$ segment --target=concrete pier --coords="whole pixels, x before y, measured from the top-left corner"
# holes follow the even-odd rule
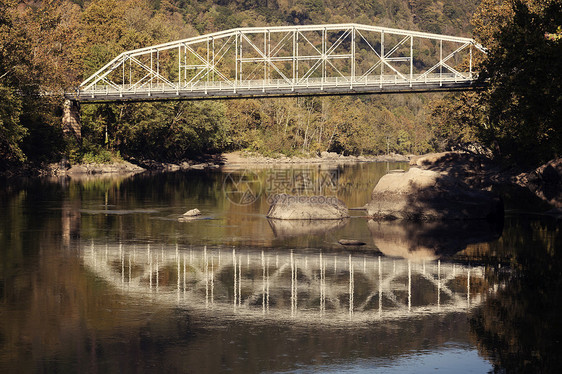
[[[65,135],[75,137],[78,142],[81,142],[81,130],[80,107],[80,102],[73,100],[65,99],[63,106],[63,114],[62,123],[63,131]]]

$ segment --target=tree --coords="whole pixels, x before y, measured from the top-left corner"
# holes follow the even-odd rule
[[[25,155],[21,148],[22,140],[28,132],[20,121],[24,100],[23,96],[34,93],[36,87],[28,72],[32,69],[33,64],[29,52],[31,45],[26,30],[16,8],[19,1],[11,0],[0,0],[0,167],[5,167],[8,162],[24,161]]]
[[[22,140],[28,131],[20,123],[19,118],[21,114],[22,104],[20,99],[14,89],[0,85],[0,169],[2,165],[1,163],[17,161],[22,161],[26,158],[20,146]]]
[[[271,154],[315,153],[326,150],[337,150],[351,154],[409,151],[422,152],[428,149],[428,131],[422,99],[398,95],[391,98],[379,97],[294,99],[234,101],[219,105],[134,104],[122,105],[82,105],[83,145],[80,149],[68,139],[65,145],[60,122],[61,95],[44,96],[40,92],[59,93],[77,87],[81,81],[123,51],[233,27],[300,23],[355,22],[395,27],[428,29],[437,17],[446,32],[463,35],[468,32],[468,16],[477,0],[469,0],[461,5],[451,0],[440,2],[397,0],[364,2],[357,0],[347,2],[308,0],[164,0],[160,1],[146,0],[49,0],[25,2],[14,0],[0,0],[0,163],[28,161],[34,163],[55,161],[64,153],[77,161],[84,154],[119,152],[125,156],[143,154],[142,144],[155,146],[149,148],[154,158],[184,157],[208,146],[215,151],[222,149],[248,149]],[[218,131],[216,138],[210,135],[202,121],[209,117],[204,110],[210,110],[219,118],[211,118],[210,128]],[[177,70],[177,65],[163,63],[160,68]],[[364,70],[370,68],[369,60],[357,62]],[[170,131],[185,128],[187,138]],[[413,13],[424,18],[413,22]],[[422,45],[430,53],[432,45]],[[195,138],[205,146],[195,145]]]
[[[544,162],[561,152],[562,94],[562,43],[545,38],[545,33],[554,32],[562,22],[562,2],[551,0],[542,2],[513,0],[511,4],[513,16],[509,22],[501,26],[495,34],[496,43],[490,46],[488,57],[483,66],[483,79],[490,79],[490,87],[483,98],[489,106],[489,127],[481,129],[484,140],[497,142],[503,154],[520,162],[526,160]]]
[[[443,132],[468,126],[478,139],[507,161],[530,166],[546,161],[560,154],[562,150],[562,74],[562,42],[554,36],[562,23],[562,2],[554,0],[504,0],[500,2],[493,0],[483,0],[473,20],[475,36],[487,49],[487,55],[481,65],[480,79],[488,84],[488,88],[475,97],[463,96],[454,98],[458,103],[436,104],[433,117],[439,121]],[[463,109],[462,104],[469,107]]]
[[[477,128],[482,128],[487,119],[485,116],[485,112],[479,102],[478,94],[472,92],[457,94],[448,96],[448,97],[433,101],[430,106],[432,113],[432,123],[434,139],[438,144],[440,148],[450,149],[451,148],[463,148],[479,140],[476,131]]]

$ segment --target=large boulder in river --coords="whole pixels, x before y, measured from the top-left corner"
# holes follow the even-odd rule
[[[506,176],[502,171],[502,167],[498,164],[490,159],[486,155],[455,151],[450,152],[432,153],[413,157],[410,161],[411,166],[446,174],[464,182],[473,187],[482,188],[486,188],[494,184],[501,184],[506,182]]]
[[[474,190],[462,182],[443,173],[411,167],[410,171],[399,173],[393,173],[383,176],[373,190],[372,199],[365,207],[369,216],[378,219],[438,220],[447,219],[493,219],[503,218],[503,203],[499,198],[487,191]]]
[[[270,209],[267,214],[267,218],[290,220],[316,220],[341,219],[349,217],[348,209],[343,202],[335,197],[313,196],[295,196],[283,194],[272,196]]]

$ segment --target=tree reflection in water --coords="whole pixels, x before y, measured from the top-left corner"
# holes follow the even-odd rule
[[[562,305],[562,238],[559,221],[553,220],[544,221],[532,220],[512,220],[505,231],[501,242],[492,246],[491,251],[501,250],[500,246],[513,249],[512,272],[495,272],[491,275],[507,285],[486,301],[475,311],[470,320],[471,330],[478,342],[480,352],[490,358],[494,364],[496,371],[515,372],[558,372],[562,366],[562,320],[559,315]]]

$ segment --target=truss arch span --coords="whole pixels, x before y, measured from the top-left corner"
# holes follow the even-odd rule
[[[75,93],[67,95],[71,99],[85,102],[90,101],[163,100],[179,98],[194,99],[314,95],[325,95],[470,89],[475,86],[477,76],[473,64],[473,53],[485,53],[485,49],[472,39],[467,38],[356,24],[315,25],[238,28],[123,52],[84,81]]]

